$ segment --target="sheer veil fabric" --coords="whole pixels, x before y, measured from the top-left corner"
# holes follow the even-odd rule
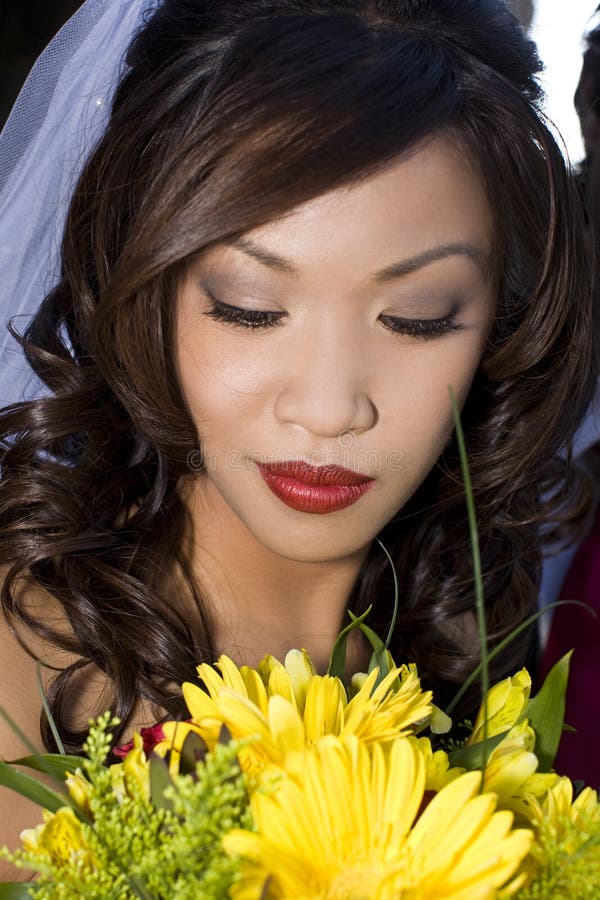
[[[87,0],[57,34],[34,65],[0,136],[0,407],[43,394],[43,386],[28,367],[21,349],[5,327],[9,319],[17,315],[14,325],[22,333],[44,297],[58,281],[60,270],[60,244],[71,193],[85,160],[102,134],[108,119],[113,93],[126,65],[125,54],[134,34],[159,4],[160,0]]]

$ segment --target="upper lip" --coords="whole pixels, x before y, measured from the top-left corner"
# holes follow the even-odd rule
[[[325,465],[317,467],[301,460],[293,460],[271,464],[265,463],[256,463],[262,468],[278,476],[292,478],[308,485],[322,486],[329,485],[351,486],[364,484],[375,479],[371,477],[337,465]]]

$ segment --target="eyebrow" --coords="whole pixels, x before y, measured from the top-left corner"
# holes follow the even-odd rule
[[[372,274],[372,279],[378,283],[385,283],[410,274],[436,261],[453,256],[464,256],[475,262],[485,276],[489,275],[489,264],[481,250],[473,244],[458,242],[452,242],[438,245],[406,259],[392,264],[377,272]],[[238,249],[271,269],[288,274],[294,275],[298,274],[298,269],[291,261],[273,253],[255,242],[247,238],[236,238],[222,242],[228,245]]]

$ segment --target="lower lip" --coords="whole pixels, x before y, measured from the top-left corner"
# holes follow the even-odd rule
[[[361,485],[343,486],[338,485],[320,486],[308,485],[290,477],[276,475],[263,468],[259,467],[259,471],[270,490],[286,505],[296,510],[311,513],[324,514],[340,510],[353,505],[374,483],[374,479]]]

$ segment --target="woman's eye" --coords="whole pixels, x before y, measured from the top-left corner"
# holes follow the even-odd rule
[[[244,328],[253,329],[271,327],[280,324],[281,319],[285,316],[285,312],[245,309],[224,303],[209,295],[213,306],[203,314],[216,320],[226,322]]]
[[[204,313],[208,317],[247,329],[269,328],[279,325],[287,313],[272,311],[247,309],[224,303],[207,293],[212,305],[210,309]],[[384,328],[396,334],[426,339],[438,337],[463,328],[456,320],[455,314],[446,317],[434,319],[408,319],[390,316],[380,316],[380,321]]]
[[[462,329],[462,325],[456,320],[455,314],[435,319],[408,319],[390,316],[379,316],[382,326],[396,334],[426,339],[436,338]]]

